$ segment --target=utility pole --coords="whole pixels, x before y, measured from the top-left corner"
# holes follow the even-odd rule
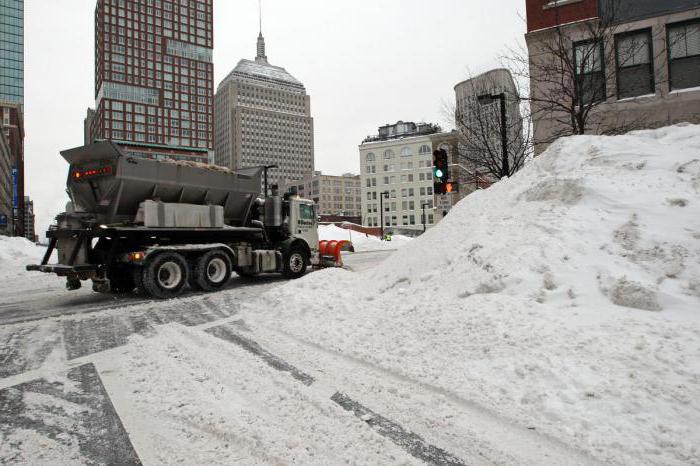
[[[381,237],[382,242],[384,239],[384,216],[383,203],[383,199],[385,196],[388,200],[389,195],[389,191],[385,191],[378,194],[380,194],[380,215]]]
[[[500,127],[502,151],[501,178],[509,176],[509,163],[507,145],[506,116],[506,97],[504,92],[496,95],[491,95],[487,94],[478,96],[477,99],[480,105],[486,105],[491,103],[495,100],[499,100],[500,106]]]

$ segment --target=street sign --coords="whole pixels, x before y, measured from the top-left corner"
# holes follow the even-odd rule
[[[12,182],[13,194],[12,192],[13,198],[13,208],[17,209],[19,207],[18,190],[18,171],[15,167],[12,170]]]

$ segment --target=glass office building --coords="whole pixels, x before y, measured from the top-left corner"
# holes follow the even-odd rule
[[[7,102],[19,104],[23,104],[24,86],[24,67],[23,0],[0,0],[0,102]]]

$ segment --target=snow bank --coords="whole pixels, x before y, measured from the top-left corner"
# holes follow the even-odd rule
[[[356,252],[396,249],[403,246],[409,242],[412,238],[401,235],[393,235],[391,241],[381,241],[378,237],[338,227],[335,225],[320,225],[318,228],[319,240],[349,240],[352,242]]]
[[[265,296],[265,322],[273,319],[280,330],[477,402],[497,414],[575,445],[604,462],[673,464],[700,463],[700,275],[700,126],[684,125],[614,137],[579,136],[560,140],[514,177],[472,195],[459,203],[439,225],[405,246],[373,270],[355,274],[340,270],[322,271],[286,285]]]
[[[0,277],[10,277],[25,273],[25,265],[32,263],[39,263],[43,257],[46,249],[31,242],[25,238],[0,236]]]

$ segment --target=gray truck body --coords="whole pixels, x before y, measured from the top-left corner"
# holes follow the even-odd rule
[[[250,211],[260,192],[262,168],[258,167],[238,171],[190,165],[185,163],[128,157],[112,142],[98,142],[93,144],[60,152],[71,167],[67,182],[67,187],[73,202],[74,211],[93,213],[101,224],[113,224],[133,221],[137,213],[140,203],[147,199],[156,199],[165,203],[212,205],[222,206],[224,210],[224,224],[231,226],[245,226]],[[97,175],[83,175],[76,178],[77,174],[93,171],[106,171]]]

